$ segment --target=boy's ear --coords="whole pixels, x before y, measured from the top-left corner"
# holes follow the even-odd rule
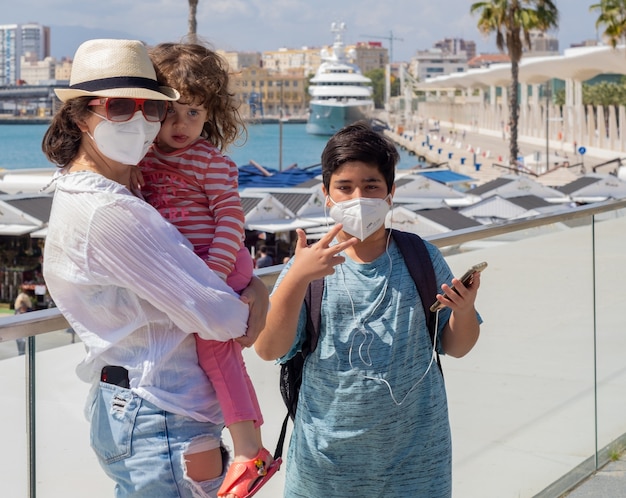
[[[329,208],[330,206],[329,196],[327,191],[324,185],[323,184],[321,188],[324,196],[324,199],[325,207]]]

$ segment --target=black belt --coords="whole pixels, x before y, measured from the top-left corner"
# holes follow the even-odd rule
[[[118,366],[107,365],[102,368],[100,381],[102,382],[122,387],[127,389],[130,388],[129,377],[128,371],[125,367]]]

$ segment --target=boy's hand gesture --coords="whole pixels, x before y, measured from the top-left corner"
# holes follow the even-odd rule
[[[298,238],[295,250],[295,258],[290,271],[297,272],[300,277],[307,281],[311,281],[334,273],[334,267],[339,264],[344,263],[345,257],[339,254],[346,249],[358,243],[358,239],[354,237],[346,241],[331,245],[336,236],[342,229],[343,225],[339,223],[332,227],[327,234],[322,237],[319,241],[311,245],[307,245],[305,232],[301,229],[296,230]]]

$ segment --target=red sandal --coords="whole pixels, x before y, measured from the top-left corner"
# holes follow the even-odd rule
[[[282,462],[281,458],[274,460],[268,467],[268,462],[272,460],[270,453],[263,447],[254,459],[241,462],[234,462],[230,465],[223,482],[218,492],[218,498],[231,494],[241,498],[247,498],[251,497],[258,492],[261,487],[278,471]]]

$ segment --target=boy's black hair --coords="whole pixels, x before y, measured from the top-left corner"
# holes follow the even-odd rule
[[[384,135],[373,130],[367,122],[359,121],[343,128],[330,138],[322,153],[321,159],[322,165],[322,174],[324,186],[328,192],[332,174],[346,162],[359,161],[376,167],[384,177],[390,193],[395,180],[395,169],[400,157],[394,143]]]

